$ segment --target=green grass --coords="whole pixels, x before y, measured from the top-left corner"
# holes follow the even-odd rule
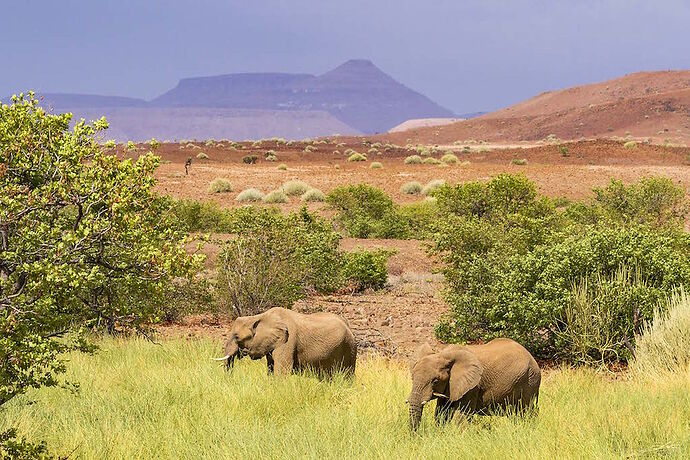
[[[600,458],[643,457],[688,458],[690,454],[690,391],[690,375],[686,372],[654,380],[614,379],[591,370],[556,370],[544,374],[538,417],[531,419],[508,417],[477,417],[469,424],[463,421],[440,428],[433,423],[433,402],[426,408],[419,434],[411,434],[408,428],[406,399],[411,386],[407,364],[376,359],[360,360],[353,383],[339,378],[327,383],[304,375],[267,377],[265,363],[241,360],[230,375],[209,358],[221,354],[221,344],[210,340],[169,340],[157,345],[141,340],[108,339],[95,356],[71,355],[67,377],[82,384],[78,395],[57,388],[34,391],[6,405],[0,423],[0,431],[12,425],[31,439],[44,439],[56,454],[66,455],[75,450],[70,458],[507,458]]]

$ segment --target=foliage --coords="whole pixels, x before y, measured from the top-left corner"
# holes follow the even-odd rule
[[[373,250],[365,250],[359,249],[345,254],[344,261],[342,269],[344,278],[355,291],[358,292],[368,289],[372,289],[376,290],[382,288],[386,285],[388,274],[387,263],[388,259],[393,253],[389,251],[381,249]]]
[[[209,185],[209,192],[214,193],[223,193],[232,192],[234,188],[229,180],[224,178],[215,178]]]
[[[370,165],[370,169],[382,169],[383,167],[382,163],[380,162],[372,162]]]
[[[265,154],[265,160],[271,162],[273,162],[277,161],[278,158],[276,152],[272,150],[268,150]]]
[[[511,162],[514,166],[515,165],[523,166],[528,164],[528,160],[523,158],[523,159],[514,158]]]
[[[340,281],[340,259],[338,249],[340,237],[327,222],[311,214],[304,207],[298,212],[285,215],[266,209],[247,207],[233,211],[231,231],[236,236],[225,244],[218,258],[217,288],[221,302],[225,309],[237,315],[254,314],[275,306],[290,308],[294,302],[312,291],[327,293],[338,288]]]
[[[171,210],[180,225],[188,232],[219,232],[226,233],[230,231],[232,223],[232,216],[231,212],[220,208],[216,202],[201,202],[190,199],[174,201],[171,206]]]
[[[275,190],[270,192],[263,197],[263,202],[271,204],[284,203],[288,203],[288,197],[283,191],[279,189],[280,190]]]
[[[242,157],[242,162],[246,164],[254,164],[256,163],[258,158],[257,155],[247,155]]]
[[[404,161],[405,164],[421,164],[422,162],[422,158],[418,155],[413,155],[406,157]]]
[[[310,187],[306,182],[298,180],[291,180],[283,183],[282,189],[286,195],[292,196],[296,196],[303,195]]]
[[[623,146],[624,148],[629,149],[636,149],[637,147],[637,142],[635,141],[628,141],[623,144]]]
[[[423,187],[422,184],[417,181],[411,181],[402,185],[400,191],[405,194],[416,195],[421,193]]]
[[[658,375],[667,372],[686,372],[690,367],[690,296],[681,288],[674,293],[654,310],[653,319],[646,323],[636,341],[636,353],[633,367],[636,372],[644,374]]]
[[[437,190],[442,186],[445,184],[445,180],[441,179],[436,179],[429,182],[422,188],[421,193],[422,195],[427,196],[432,196],[436,190]]]
[[[457,164],[458,160],[457,156],[451,153],[446,153],[441,157],[440,161],[447,164]]]
[[[196,158],[202,160],[209,159],[209,157],[206,153],[202,152],[199,152],[196,156]]]
[[[398,211],[400,218],[407,222],[409,229],[409,234],[410,238],[423,240],[428,239],[434,230],[436,223],[440,220],[440,215],[437,204],[434,200],[425,199],[425,200],[400,206]]]
[[[284,171],[288,169],[288,168],[286,164],[282,163],[275,168],[282,171]]]
[[[439,160],[433,157],[428,157],[423,160],[423,164],[438,165],[443,163]]]
[[[301,200],[304,202],[323,202],[325,199],[325,195],[319,189],[311,188],[302,195]]]
[[[644,321],[651,319],[655,305],[677,286],[690,286],[690,236],[672,219],[675,200],[660,199],[625,207],[636,212],[620,212],[619,200],[608,199],[622,194],[600,193],[591,204],[573,203],[563,212],[557,212],[551,200],[537,197],[535,185],[523,176],[499,175],[486,184],[476,182],[442,187],[435,193],[440,216],[434,235],[432,252],[440,255],[445,265],[446,297],[452,309],[436,328],[438,336],[450,341],[485,340],[499,336],[513,337],[539,356],[577,361],[629,359],[628,349]],[[637,196],[651,184],[665,196],[676,196],[676,192],[658,186],[657,180],[644,180],[626,188],[623,196]],[[589,346],[580,339],[590,326],[596,328],[601,338],[610,337]],[[614,319],[616,324],[588,323],[582,317],[594,313]],[[609,191],[618,190],[618,185],[613,181]],[[615,274],[628,268],[625,276]],[[600,347],[601,342],[611,346]]]
[[[367,161],[367,157],[361,153],[355,152],[348,157],[348,161],[351,162],[358,162]]]
[[[249,188],[244,190],[238,194],[235,201],[242,202],[258,202],[262,200],[264,196],[263,192],[257,189],[253,188]]]
[[[103,118],[90,125],[80,120],[70,132],[70,114],[47,115],[31,94],[26,98],[20,96],[0,108],[0,406],[31,388],[58,385],[65,366],[59,355],[68,350],[90,350],[80,331],[104,329],[115,332],[138,327],[144,323],[160,319],[165,313],[165,297],[174,278],[191,276],[198,263],[185,252],[186,235],[170,211],[170,202],[154,194],[154,173],[160,159],[150,154],[140,156],[136,161],[105,154],[97,142],[97,133],[108,126]]]
[[[409,231],[405,221],[401,219],[391,198],[381,190],[366,184],[358,184],[338,187],[332,190],[326,197],[326,202],[337,212],[336,222],[346,230],[349,235],[358,238],[398,238],[403,239],[407,237]]]

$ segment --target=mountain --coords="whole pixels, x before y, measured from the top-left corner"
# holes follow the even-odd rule
[[[364,133],[384,132],[404,121],[413,118],[428,118],[453,117],[453,113],[394,80],[369,61],[360,59],[349,61],[322,75],[267,73],[234,74],[211,77],[188,78],[180,81],[176,87],[152,101],[152,105],[159,107],[213,107],[280,110],[299,110],[304,111],[321,110],[329,113],[346,124]]]
[[[421,128],[389,135],[391,140],[401,142],[408,139],[421,143],[450,144],[454,142],[473,139],[500,143],[535,142],[551,136],[566,140],[596,137],[618,137],[649,138],[655,142],[690,143],[690,71],[658,71],[633,73],[616,79],[543,93],[532,98],[509,107],[471,119],[433,128]]]

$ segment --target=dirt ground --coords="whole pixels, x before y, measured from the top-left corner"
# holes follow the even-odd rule
[[[592,188],[606,185],[612,177],[630,182],[649,175],[663,175],[690,190],[690,149],[641,144],[633,149],[623,147],[623,143],[605,140],[568,143],[565,157],[558,145],[488,150],[483,146],[473,145],[470,153],[455,152],[462,164],[445,167],[430,165],[404,165],[404,157],[416,153],[401,146],[369,155],[368,162],[350,163],[344,153],[348,148],[364,153],[371,147],[360,138],[348,138],[315,145],[316,151],[304,153],[305,143],[298,143],[288,146],[271,141],[260,144],[244,143],[240,149],[232,149],[227,142],[210,146],[195,142],[196,148],[165,143],[158,152],[164,161],[157,173],[159,191],[177,198],[191,198],[203,201],[212,200],[224,207],[240,206],[235,199],[240,191],[252,187],[266,192],[279,188],[286,180],[299,179],[327,193],[336,186],[365,182],[384,189],[398,203],[414,202],[423,198],[400,193],[400,186],[413,179],[423,184],[434,179],[444,179],[452,183],[474,180],[486,180],[502,172],[523,173],[537,184],[540,192],[549,196],[561,196],[577,199],[591,196]],[[389,286],[382,291],[317,297],[298,302],[295,308],[300,311],[329,311],[340,314],[350,322],[362,350],[408,358],[422,342],[435,343],[434,328],[439,318],[448,308],[442,297],[442,276],[436,273],[438,266],[426,253],[423,241],[361,240],[347,238],[342,241],[343,249],[382,247],[398,251],[389,261]],[[210,315],[187,317],[179,324],[162,327],[160,333],[168,335],[224,337],[230,329],[229,319]],[[218,177],[228,178],[234,186],[234,192],[215,194],[208,192],[209,182]],[[209,244],[205,250],[208,256],[207,268],[213,268],[218,247]],[[257,164],[244,164],[241,157],[252,153],[259,157]],[[301,204],[298,198],[292,198],[289,204],[278,205],[285,210],[298,208]],[[264,153],[269,150],[275,151],[279,159],[275,162],[264,161]],[[184,172],[184,161],[193,158],[188,176]],[[380,161],[382,169],[369,169],[371,161]],[[515,158],[528,160],[526,165],[511,164]],[[210,158],[201,161],[195,156],[202,151]],[[309,204],[312,209],[323,210],[325,204]],[[281,163],[287,166],[286,172],[276,168]]]

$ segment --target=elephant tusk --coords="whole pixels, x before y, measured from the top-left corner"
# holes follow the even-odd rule
[[[438,398],[442,398],[446,399],[447,397],[446,395],[438,393],[432,393],[433,396]]]
[[[230,355],[227,355],[221,358],[211,358],[212,360],[219,361],[228,360],[226,359],[230,358]]]

